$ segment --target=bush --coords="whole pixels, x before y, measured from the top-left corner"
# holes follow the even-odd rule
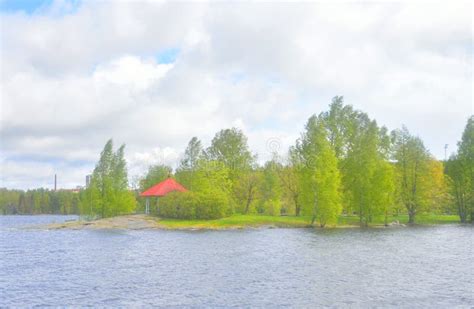
[[[281,214],[281,202],[278,200],[268,199],[270,200],[265,201],[264,204],[264,212],[266,215],[275,216],[280,216]]]
[[[184,219],[215,219],[224,217],[231,214],[228,200],[225,194],[217,192],[172,192],[159,200],[157,214],[162,217]]]

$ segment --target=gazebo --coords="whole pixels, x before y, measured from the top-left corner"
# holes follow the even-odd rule
[[[164,196],[173,191],[185,192],[188,190],[172,178],[168,177],[167,179],[151,187],[140,194],[141,197],[146,197],[146,203],[145,214],[149,214],[150,210],[149,203],[149,197],[160,197]]]

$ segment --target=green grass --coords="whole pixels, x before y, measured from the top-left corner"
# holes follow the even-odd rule
[[[425,214],[421,214],[416,216],[415,220],[415,224],[425,225],[440,224],[451,224],[460,222],[459,216],[455,215],[447,215]],[[338,225],[359,225],[359,217],[355,216],[340,216],[338,220]],[[398,221],[402,224],[407,224],[409,219],[408,215],[403,214],[396,216],[389,216],[387,222],[390,223],[394,221]],[[373,218],[373,222],[369,225],[383,225],[385,221],[384,216],[377,216]]]
[[[255,215],[239,215],[237,214],[229,217],[213,220],[184,220],[178,219],[158,218],[159,224],[165,228],[174,229],[218,229],[239,228],[267,226],[284,227],[309,227],[311,218],[308,216],[302,216],[298,217],[292,216],[277,216]],[[459,217],[454,215],[436,215],[430,214],[428,215],[418,215],[416,222],[418,224],[446,224],[459,223]],[[359,226],[359,218],[355,216],[339,216],[338,223],[338,227]],[[404,225],[408,222],[408,215],[400,215],[398,216],[392,216],[387,219],[389,223],[397,220]],[[374,226],[384,225],[384,216],[375,217],[371,225]]]
[[[281,216],[250,215],[239,215],[237,214],[232,216],[214,220],[185,220],[177,219],[159,218],[159,223],[164,227],[172,229],[186,228],[207,229],[243,228],[246,227],[272,226],[281,227],[305,227],[309,225],[310,219],[309,217]]]

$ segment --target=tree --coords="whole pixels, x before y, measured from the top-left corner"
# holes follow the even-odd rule
[[[206,155],[209,160],[213,160],[221,162],[230,170],[230,177],[232,181],[236,180],[241,172],[246,170],[250,170],[255,161],[255,157],[251,153],[248,147],[246,135],[244,135],[242,131],[236,128],[232,128],[219,131],[212,140],[211,145],[206,151]]]
[[[380,214],[385,214],[386,219],[388,214],[389,203],[392,203],[392,197],[394,191],[393,178],[393,173],[390,165],[386,164],[385,152],[381,152],[381,141],[383,138],[375,121],[369,119],[367,115],[360,112],[357,116],[357,121],[353,135],[351,146],[348,150],[345,162],[343,178],[346,192],[348,196],[345,201],[349,204],[348,209],[356,210],[360,220],[360,225],[368,226],[374,216]]]
[[[176,177],[184,186],[190,190],[193,190],[194,174],[196,170],[198,162],[203,156],[203,148],[200,140],[197,139],[197,137],[193,137],[189,142],[179,166],[176,172]]]
[[[311,116],[307,123],[301,138],[297,143],[297,148],[303,162],[303,166],[301,170],[302,196],[305,203],[305,212],[312,215],[311,225],[317,220],[322,228],[329,223],[335,224],[342,208],[340,194],[340,176],[338,168],[336,155],[327,138],[327,131],[322,121],[315,116]]]
[[[446,165],[446,174],[450,177],[451,189],[453,193],[457,211],[461,221],[464,223],[468,221],[474,222],[474,116],[471,116],[468,121],[464,130],[461,141],[458,144],[458,153],[451,156]]]
[[[229,177],[230,169],[221,162],[217,161],[212,161],[205,159],[201,159],[196,163],[195,179],[196,181],[194,191],[201,192],[221,192],[229,196],[230,196],[232,188],[232,184]]]
[[[91,183],[84,196],[86,200],[84,204],[89,204],[90,208],[90,216],[99,215],[103,218],[119,214],[131,212],[135,208],[136,202],[133,193],[128,190],[128,182],[126,164],[124,156],[124,151],[125,145],[122,145],[114,154],[112,140],[110,139],[105,145],[98,162],[93,172]],[[86,207],[83,211],[88,211]]]
[[[467,197],[470,210],[470,221],[474,223],[474,116],[471,116],[468,121],[464,130],[461,141],[459,144],[459,156],[466,170],[468,181],[470,185],[466,192],[468,192]]]
[[[187,147],[185,151],[183,159],[180,161],[180,165],[179,168],[183,170],[193,170],[196,168],[198,161],[202,158],[203,152],[203,148],[201,142],[197,137],[193,137],[189,142]]]
[[[244,214],[248,214],[251,210],[251,206],[256,200],[258,196],[258,187],[261,180],[261,176],[259,171],[250,170],[246,170],[241,172],[235,182],[233,188],[237,203],[238,203],[240,212]]]
[[[397,130],[392,133],[394,148],[394,159],[396,162],[396,174],[398,182],[400,198],[402,203],[406,207],[409,217],[409,223],[415,223],[415,218],[418,212],[422,211],[427,204],[427,193],[428,189],[424,180],[428,174],[428,164],[430,159],[430,155],[419,138],[411,135],[405,126],[401,130]]]
[[[148,170],[146,175],[140,180],[140,190],[143,191],[164,180],[170,176],[171,174],[171,167],[165,165],[160,164],[156,165],[150,166]]]
[[[232,184],[230,180],[230,169],[221,162],[217,161],[210,161],[205,159],[201,159],[197,161],[194,177],[194,187],[193,192],[195,192],[203,203],[212,206],[211,208],[214,214],[207,214],[200,217],[222,217],[224,214],[229,215],[233,213],[234,207],[231,197],[232,191]]]
[[[277,162],[276,157],[275,157],[270,161],[266,162],[262,170],[261,175],[261,179],[258,190],[260,193],[259,207],[258,212],[263,213],[270,215],[281,215],[282,211],[282,197],[283,191],[281,182],[280,177],[281,172],[280,172],[283,167],[281,164]]]
[[[341,160],[345,158],[349,149],[355,129],[356,124],[355,119],[358,113],[355,111],[351,105],[344,105],[344,101],[342,96],[337,96],[333,98],[329,107],[329,111],[321,113],[319,117],[324,123],[325,128],[328,132],[328,140],[332,147],[338,160]]]
[[[424,184],[427,189],[427,209],[438,214],[447,212],[450,202],[451,197],[449,193],[448,180],[448,176],[444,173],[445,168],[442,162],[432,158],[428,161],[427,172],[428,173],[424,179],[428,183]]]
[[[295,216],[300,216],[301,208],[300,197],[301,193],[301,189],[299,176],[302,165],[297,149],[293,147],[291,147],[288,153],[287,163],[280,169],[277,170],[283,190],[283,195],[293,204]]]
[[[393,165],[388,162],[384,160],[378,160],[376,168],[374,173],[372,176],[372,190],[369,194],[369,201],[373,204],[375,209],[374,214],[384,214],[384,221],[385,225],[388,225],[388,216],[393,213],[393,209],[395,198],[395,193],[394,170]]]

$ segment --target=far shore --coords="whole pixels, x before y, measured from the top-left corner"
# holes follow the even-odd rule
[[[84,229],[89,230],[115,229],[134,230],[150,230],[154,229],[165,230],[221,230],[244,229],[267,228],[320,228],[317,224],[311,226],[309,217],[250,215],[235,215],[224,218],[212,220],[186,220],[162,218],[150,215],[138,214],[132,214],[94,220],[91,221],[83,220],[68,221],[63,223],[54,223],[38,227],[50,230],[59,230],[63,229],[78,230]],[[429,216],[420,217],[420,221],[417,225],[451,224],[460,223],[455,216],[441,215],[435,216],[431,215]],[[405,227],[407,220],[404,215],[396,217],[391,217],[387,226],[379,218],[373,222],[368,228],[392,228]],[[351,216],[341,216],[339,220],[339,224],[325,227],[329,229],[334,228],[359,228],[358,218]]]

